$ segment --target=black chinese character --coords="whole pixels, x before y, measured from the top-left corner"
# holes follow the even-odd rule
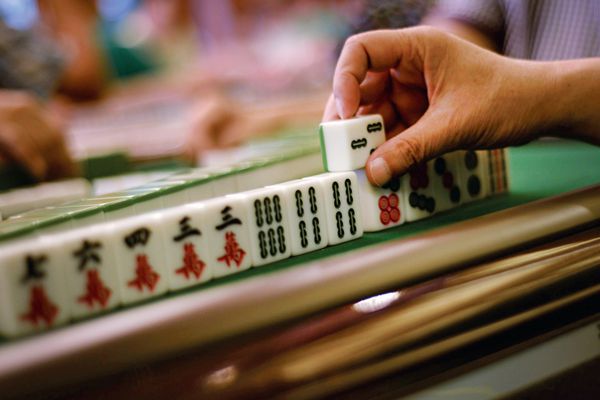
[[[31,279],[40,279],[46,276],[46,272],[41,269],[41,264],[47,260],[47,257],[43,255],[38,256],[34,256],[28,255],[26,258],[26,271],[24,275],[21,280],[22,283],[25,283]]]
[[[137,244],[145,245],[149,239],[151,232],[148,228],[140,228],[125,237],[124,241],[129,248],[134,248]]]
[[[228,227],[229,225],[236,224],[242,225],[242,222],[237,218],[232,217],[232,216],[229,212],[231,211],[231,207],[227,206],[222,210],[221,211],[223,223],[220,223],[222,224],[216,226],[216,229],[220,231]]]
[[[180,229],[181,233],[174,237],[174,241],[178,242],[184,239],[189,236],[194,235],[201,235],[201,234],[200,230],[196,228],[192,228],[189,224],[190,218],[186,216],[179,221]]]
[[[78,270],[83,271],[88,262],[92,261],[98,264],[101,262],[101,259],[97,252],[98,249],[102,248],[101,242],[91,242],[85,239],[82,246],[78,251],[73,252],[73,256],[79,258]]]

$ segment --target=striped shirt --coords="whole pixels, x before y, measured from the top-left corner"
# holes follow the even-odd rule
[[[600,0],[439,0],[436,14],[471,25],[497,40],[505,55],[517,58],[537,60],[555,60],[594,57],[600,56]]]

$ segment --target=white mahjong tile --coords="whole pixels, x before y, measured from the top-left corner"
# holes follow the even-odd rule
[[[73,317],[77,319],[114,308],[120,304],[119,281],[115,251],[116,243],[108,224],[103,223],[70,231],[60,235],[56,235],[55,239],[61,243],[62,252],[59,256],[60,260],[65,269],[66,285],[65,289],[68,294],[68,298]]]
[[[433,190],[436,201],[436,212],[444,211],[453,208],[458,207],[463,201],[463,191],[461,185],[460,164],[459,153],[455,152],[439,156],[429,162],[433,164],[433,172],[431,176],[431,182],[433,186]]]
[[[152,213],[147,215],[132,217],[114,221],[110,226],[115,242],[115,253],[119,276],[119,288],[123,304],[128,304],[158,296],[167,291],[168,283],[165,255],[162,239],[162,222],[160,218],[160,213]]]
[[[204,204],[200,203],[192,203],[179,207],[163,211],[161,215],[163,227],[163,240],[166,258],[166,267],[170,290],[176,290],[195,285],[207,281],[212,278],[212,256],[208,236],[210,231],[206,224]]]
[[[291,253],[290,233],[285,196],[285,191],[280,187],[274,186],[238,193],[234,196],[242,199],[245,209],[248,223],[247,227],[249,233],[253,266],[260,266],[290,257]]]
[[[249,229],[250,221],[247,220],[243,199],[230,196],[223,196],[201,202],[205,209],[207,236],[211,255],[212,274],[215,278],[239,272],[252,267],[252,259],[250,246]]]
[[[323,189],[317,180],[308,178],[306,179],[299,179],[277,185],[284,190],[285,201],[290,230],[288,236],[288,242],[290,243],[292,255],[298,255],[324,248],[328,245],[328,237],[326,219],[326,210]]]
[[[375,114],[343,120],[325,122],[320,125],[319,132],[321,143],[322,158],[325,170],[330,171],[349,171],[359,169],[364,167],[369,156],[377,147],[385,142],[385,132],[382,116]]]
[[[61,250],[56,242],[32,235],[32,236],[0,243],[0,302],[0,334],[11,337],[20,335],[35,331],[46,330],[66,322],[71,317],[67,296],[64,265],[60,263],[57,256]]]
[[[459,184],[461,191],[461,196],[464,203],[466,203],[487,197],[489,189],[488,150],[478,150],[476,151],[470,150],[468,151],[459,151],[455,153],[457,158],[457,163],[459,167]]]
[[[329,244],[333,245],[355,239],[362,236],[363,230],[361,212],[359,188],[357,180],[356,173],[352,171],[344,172],[326,173],[305,179],[316,179],[323,189],[326,209],[326,223],[329,240]]]
[[[494,149],[488,151],[488,184],[489,190],[488,195],[491,196],[503,193],[509,191],[509,177],[508,154],[507,149]]]
[[[393,177],[387,184],[382,187],[378,187],[373,185],[369,182],[364,169],[356,171],[360,196],[361,213],[364,232],[371,232],[380,231],[395,226],[405,223],[405,209],[400,189],[400,177]]]
[[[412,166],[401,178],[401,187],[402,199],[404,203],[406,221],[409,222],[429,217],[437,212],[437,202],[433,188],[432,180],[435,173],[432,161],[426,163],[422,163]]]

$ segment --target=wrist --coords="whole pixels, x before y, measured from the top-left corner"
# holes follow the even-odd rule
[[[542,89],[546,123],[544,124],[545,132],[551,135],[600,143],[598,122],[597,118],[598,110],[600,86],[600,59],[582,59],[574,60],[536,63],[540,69],[539,74],[541,78]]]

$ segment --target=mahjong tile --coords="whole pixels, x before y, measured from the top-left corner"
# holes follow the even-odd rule
[[[215,278],[239,272],[252,267],[251,247],[249,235],[249,228],[250,222],[247,218],[244,204],[242,199],[231,196],[223,196],[201,202],[205,209],[207,236],[211,253],[212,273]]]
[[[121,219],[111,223],[110,228],[115,240],[115,252],[119,275],[119,285],[121,297],[124,304],[128,304],[158,296],[167,291],[168,283],[165,253],[162,240],[162,223],[159,212],[145,215]]]
[[[54,237],[54,239],[60,242],[62,251],[59,257],[61,262],[65,269],[66,285],[70,307],[74,318],[78,318],[87,316],[114,308],[120,304],[119,278],[117,270],[116,253],[116,243],[108,224],[102,223],[93,226],[76,229]]]
[[[449,153],[437,157],[429,162],[433,164],[433,173],[430,180],[433,187],[434,196],[436,200],[436,211],[438,212],[457,207],[463,202],[463,192],[460,181],[461,177],[460,172],[460,158],[458,153]]]
[[[328,242],[328,237],[326,219],[326,210],[323,189],[317,180],[308,178],[306,179],[299,179],[283,183],[277,186],[283,188],[285,199],[290,231],[288,238],[291,248],[291,255],[297,255],[302,254],[320,249],[327,246]]]
[[[333,245],[355,239],[362,236],[363,230],[361,212],[359,188],[357,180],[356,173],[352,171],[344,172],[326,173],[314,176],[306,179],[316,179],[323,189],[326,209],[326,223],[329,240],[329,244]]]
[[[284,189],[277,185],[235,194],[235,197],[242,198],[246,212],[247,225],[250,239],[253,266],[260,266],[290,257],[291,253],[290,232],[288,219],[286,198]]]
[[[379,231],[405,223],[405,212],[404,205],[400,189],[400,177],[393,177],[387,184],[382,187],[378,187],[373,185],[369,182],[364,169],[356,171],[360,196],[361,213],[363,226],[364,231],[369,232]]]
[[[459,169],[459,185],[461,189],[462,200],[466,203],[487,197],[489,190],[488,150],[470,150],[468,151],[461,151],[455,152],[457,158]]]
[[[422,163],[412,166],[401,178],[401,188],[402,198],[404,205],[406,221],[408,222],[426,218],[437,212],[437,202],[433,188],[432,181],[434,173],[435,174],[432,162]]]
[[[492,196],[506,192],[509,190],[509,178],[508,157],[508,153],[506,149],[494,149],[488,151],[488,181],[489,191],[488,195]]]
[[[320,125],[319,131],[323,164],[326,171],[349,171],[359,169],[364,167],[369,156],[377,147],[385,142],[385,132],[382,116],[375,114],[348,119],[325,122]]]
[[[166,258],[166,267],[170,290],[176,290],[205,282],[212,278],[212,255],[208,237],[210,230],[206,224],[205,208],[202,202],[192,203],[179,207],[163,211],[161,217],[163,228],[163,242]]]
[[[61,250],[60,245],[55,241],[33,235],[8,241],[0,243],[0,309],[0,334],[7,336],[16,336],[35,331],[46,330],[68,321],[71,315],[67,296],[64,266],[57,257]]]

